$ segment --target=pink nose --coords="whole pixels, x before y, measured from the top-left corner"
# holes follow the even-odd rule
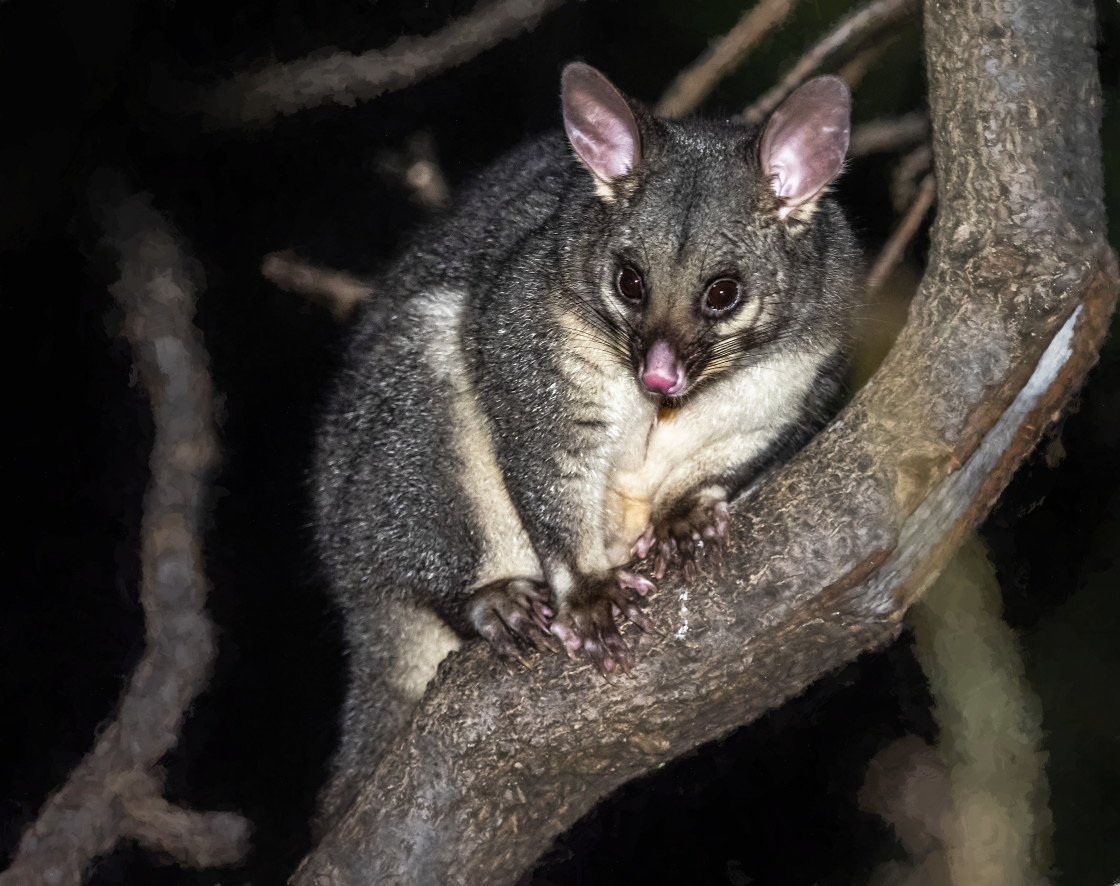
[[[648,391],[659,394],[674,395],[681,392],[685,385],[685,372],[672,347],[665,340],[659,340],[650,347],[645,358],[641,376],[643,385]]]

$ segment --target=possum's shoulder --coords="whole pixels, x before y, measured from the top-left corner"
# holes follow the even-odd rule
[[[563,134],[558,130],[524,142],[500,157],[465,183],[458,204],[458,215],[461,222],[497,215],[508,225],[530,225],[540,220],[542,213],[547,213],[577,185],[584,182],[586,173],[579,164]]]

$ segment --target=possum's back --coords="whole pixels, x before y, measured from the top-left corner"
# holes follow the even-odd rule
[[[588,188],[585,171],[579,166],[561,132],[554,132],[524,144],[486,168],[465,185],[453,209],[439,222],[418,232],[386,276],[384,284],[397,289],[397,295],[421,293],[437,286],[484,287],[489,278],[506,267],[528,238],[554,223],[565,196],[578,187]]]

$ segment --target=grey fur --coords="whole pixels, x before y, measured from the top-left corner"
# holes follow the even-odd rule
[[[611,602],[642,626],[630,573],[619,572],[637,535],[620,517],[618,489],[645,489],[653,548],[688,559],[689,538],[716,536],[711,517],[761,469],[817,427],[838,383],[848,345],[851,304],[860,264],[855,242],[840,210],[827,195],[787,216],[759,165],[760,130],[720,121],[662,121],[629,101],[640,137],[640,161],[631,172],[603,185],[579,162],[562,132],[522,145],[478,176],[447,219],[422,232],[375,288],[378,297],[355,320],[343,370],[324,411],[313,474],[317,543],[334,594],[345,616],[350,681],[334,778],[323,799],[326,819],[342,808],[417,700],[397,676],[402,649],[431,628],[408,615],[427,606],[464,637],[481,630],[500,652],[548,644],[545,628],[605,670],[631,664],[611,616]],[[654,338],[673,340],[692,381],[673,415],[680,425],[657,431],[662,400],[641,389],[637,368]],[[727,326],[702,316],[697,305],[709,280],[732,273],[743,282],[745,324],[731,345]],[[640,265],[650,294],[641,311],[624,304],[614,288],[621,263]],[[499,605],[483,612],[471,597],[487,582]]]

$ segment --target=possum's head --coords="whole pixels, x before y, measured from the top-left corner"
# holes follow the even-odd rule
[[[676,398],[747,363],[762,349],[816,336],[822,346],[843,325],[858,261],[850,232],[835,206],[821,197],[841,169],[849,139],[849,89],[840,78],[822,76],[798,88],[772,115],[762,130],[726,121],[662,121],[622,95],[598,70],[575,62],[564,69],[562,80],[564,126],[575,154],[589,172],[593,195],[569,240],[576,242],[573,278],[582,291],[576,302],[615,356],[630,364],[642,389],[655,397]]]

